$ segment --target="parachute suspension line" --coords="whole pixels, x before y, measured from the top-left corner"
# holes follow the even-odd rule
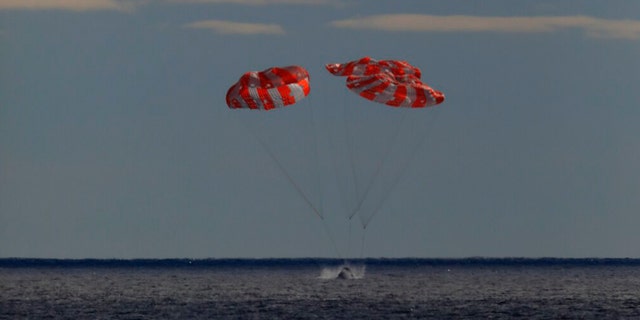
[[[258,141],[280,170],[297,192],[314,212],[317,215],[323,220],[324,219],[321,211],[318,210],[303,191],[302,189],[295,181],[277,158],[271,149],[267,144],[257,133],[253,128],[242,121],[238,121],[243,124],[254,137]]]
[[[316,208],[307,196],[302,190],[300,186],[296,183],[282,164],[275,156],[270,148],[266,144],[262,139],[258,138],[254,131],[254,134],[257,138],[277,165],[278,167],[283,173],[288,180],[294,187],[299,194],[317,215],[323,220],[323,213]]]
[[[360,255],[360,259],[364,258],[365,241],[366,227],[367,226],[363,227],[363,231],[361,237],[361,246]]]
[[[356,207],[351,214],[350,218],[354,216],[360,209],[362,205],[367,197],[372,187],[377,180],[387,160],[391,153],[393,146],[394,146],[399,135],[400,129],[405,121],[408,112],[403,112],[401,119],[395,128],[394,132],[393,132],[391,141],[386,147],[383,153],[382,159],[378,162],[375,170],[366,187],[363,195],[359,199]]]
[[[339,197],[342,204],[345,208],[347,207],[344,193],[345,189],[340,178],[344,175],[340,175],[339,170],[339,165],[340,160],[337,155],[340,153],[337,150],[336,136],[331,134],[336,130],[329,129],[331,128],[331,122],[326,120],[325,125],[322,129],[321,127],[321,132],[327,132],[326,136],[329,149],[328,156],[331,163],[333,167],[333,173],[336,180],[335,181],[339,189]],[[321,95],[323,99],[321,103],[324,106],[328,104],[327,99],[329,91],[325,88]],[[335,119],[339,117],[329,117],[331,119]]]
[[[334,174],[338,188],[340,201],[345,212],[347,217],[352,208],[350,196],[350,186],[349,175],[341,170],[344,166],[346,159],[350,157],[345,153],[348,149],[347,144],[342,141],[346,135],[346,121],[344,116],[346,113],[346,94],[343,92],[343,99],[342,108],[337,111],[343,113],[342,117],[335,116],[330,118],[334,119],[334,123],[328,122],[327,132],[331,156]],[[349,168],[353,171],[354,164]],[[335,125],[332,128],[329,124]],[[342,123],[338,120],[342,119]]]
[[[406,170],[416,155],[421,146],[425,143],[429,134],[433,128],[440,113],[440,107],[434,111],[434,115],[426,125],[426,131],[411,149],[411,152],[409,156],[401,167],[399,172],[389,184],[389,192],[385,192],[378,203],[374,208],[371,215],[363,221],[363,226],[365,229],[372,219],[379,211],[388,198],[390,196],[391,192],[400,181],[406,172]]]
[[[321,219],[323,226],[324,230],[333,246],[337,254],[339,259],[342,259],[343,257],[336,242],[334,237],[331,232],[326,222],[326,220],[322,219]]]
[[[264,140],[260,138],[258,134],[249,126],[243,123],[247,127],[254,137],[255,137],[277,165],[278,167],[298,193],[304,200],[307,204],[320,218],[323,224],[323,228],[329,239],[335,251],[340,258],[342,258],[342,255],[335,241],[334,237],[331,233],[322,214],[312,203],[306,195],[302,190],[300,186],[296,183],[281,163],[273,153]]]
[[[336,150],[338,144],[334,142],[336,142],[337,137],[331,137],[331,130],[329,130],[328,139],[330,149],[335,151],[330,153],[333,153],[332,160],[334,174],[339,190],[339,198],[346,213],[350,210],[347,197],[348,182],[344,184],[343,178],[346,176],[340,174],[339,165],[340,159],[338,159],[337,154],[340,154],[340,152]]]
[[[313,105],[310,100],[312,98],[309,96],[305,101],[306,107],[308,107],[310,111],[310,117],[309,115],[311,125],[310,125],[312,132],[312,142],[313,146],[314,158],[316,170],[316,181],[319,200],[318,205],[320,213],[324,212],[323,204],[324,200],[323,190],[322,185],[319,155],[320,154],[319,150],[318,131],[317,126],[314,115],[315,115]]]
[[[351,132],[350,128],[349,123],[351,119],[348,117],[347,110],[346,96],[347,92],[345,91],[343,94],[343,110],[344,130],[344,134],[346,138],[346,150],[350,165],[352,182],[353,180],[354,195],[353,199],[355,204],[357,203],[359,196],[359,189],[358,176],[356,172],[356,168],[355,143],[353,140],[354,138]],[[348,210],[352,212],[347,214],[350,220],[355,213],[353,213],[355,206],[352,208],[349,206]]]
[[[348,220],[348,230],[347,247],[347,254],[348,256],[351,252],[351,246],[352,228],[352,220],[350,217]]]

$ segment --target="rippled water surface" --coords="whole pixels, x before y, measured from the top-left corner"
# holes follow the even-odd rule
[[[61,263],[0,263],[0,319],[43,318],[105,319],[110,318],[136,319],[145,318],[269,319],[312,318],[330,319],[449,318],[512,318],[541,319],[564,318],[595,319],[640,319],[640,264],[564,263],[486,263],[428,262],[376,263],[365,261],[351,264],[358,279],[336,280],[339,264],[309,259],[301,262],[258,263],[239,260],[234,262],[187,265],[146,262],[142,264]]]

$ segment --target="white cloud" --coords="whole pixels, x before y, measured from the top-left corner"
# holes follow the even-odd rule
[[[103,10],[129,11],[134,8],[134,4],[130,1],[108,0],[0,0],[0,10],[61,10],[80,11]]]
[[[203,29],[211,30],[219,34],[240,34],[244,35],[263,34],[276,35],[285,33],[283,28],[280,25],[274,24],[246,23],[235,22],[219,20],[205,20],[195,22],[185,25],[186,28]]]
[[[456,15],[448,16],[441,16],[410,14],[391,14],[389,15],[377,15],[359,18],[334,21],[329,24],[338,28],[382,30],[387,31],[436,32],[492,32],[515,33],[532,33],[551,32],[567,28],[582,29],[588,36],[605,38],[640,39],[640,20],[612,20],[602,19],[585,16],[552,16],[530,17],[487,17]]]

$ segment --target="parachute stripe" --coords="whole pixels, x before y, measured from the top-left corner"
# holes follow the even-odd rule
[[[397,86],[395,91],[393,94],[393,100],[390,100],[386,102],[386,104],[392,106],[397,107],[403,105],[403,104],[407,97],[407,86]]]
[[[294,85],[289,86],[290,94],[290,98],[292,101],[296,101],[300,100],[305,97],[308,93],[308,90],[305,94],[305,92],[302,86],[298,84],[294,84]]]
[[[248,90],[241,90],[240,92],[242,97],[250,109],[259,109],[259,105],[255,102],[255,97],[258,97],[258,92],[257,88],[253,87],[250,87],[246,89]]]
[[[414,92],[416,98],[414,100],[411,105],[412,108],[419,108],[421,104],[426,103],[427,99],[427,97],[424,91],[422,90],[416,90],[416,88],[413,88]]]
[[[265,110],[270,110],[274,108],[275,108],[274,102],[269,93],[269,89],[260,88],[256,91],[258,92],[259,101],[255,101],[259,104],[260,102]]]
[[[290,87],[293,86],[293,85],[289,86],[278,86],[277,88],[271,89],[269,90],[272,96],[274,101],[276,101],[281,105],[287,105],[295,103],[295,99],[291,95],[291,91]]]
[[[444,96],[441,92],[434,90],[425,84],[412,77],[395,77],[387,73],[368,76],[351,76],[347,78],[347,87],[354,92],[367,99],[377,102],[396,107],[407,107],[420,108],[435,105],[444,101]],[[410,83],[406,81],[412,79]]]

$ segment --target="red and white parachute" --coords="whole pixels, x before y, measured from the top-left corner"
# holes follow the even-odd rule
[[[301,112],[312,111],[298,103],[310,94],[309,73],[305,68],[295,65],[281,67],[272,67],[259,72],[255,71],[246,72],[228,90],[226,96],[226,103],[230,109],[267,110],[279,109],[296,104],[296,108],[288,108],[287,112],[264,113],[242,112],[234,113],[262,146],[299,195],[318,216],[322,218],[321,200],[313,199],[313,188],[301,183],[309,179],[306,171],[311,172],[311,179],[318,180],[320,175],[309,170],[302,171],[304,179],[299,178],[300,174],[294,170],[300,166],[297,162],[291,165],[289,159],[306,159],[316,154],[315,145],[315,139],[308,138],[310,128],[298,124]],[[287,140],[277,138],[285,135],[291,135]],[[288,123],[284,127],[281,123]],[[296,148],[289,147],[294,144]]]
[[[443,102],[445,98],[443,93],[432,88],[420,80],[421,70],[402,60],[382,60],[378,61],[369,57],[365,57],[358,60],[340,64],[326,64],[326,69],[335,76],[347,76],[346,84],[349,89],[366,99],[391,106],[398,107],[421,108],[436,105]]]
[[[402,60],[378,60],[368,57],[363,57],[363,58],[345,63],[340,63],[326,64],[325,67],[331,74],[338,76],[368,76],[387,71],[389,71],[393,74],[398,75],[413,75],[420,79],[421,75],[421,72],[419,68],[413,66],[407,62]]]
[[[346,161],[351,167],[342,170],[340,186],[347,198],[345,202],[349,219],[357,214],[364,229],[374,216],[379,211],[394,188],[399,182],[410,162],[428,135],[432,122],[436,119],[439,109],[432,112],[410,112],[410,113],[382,108],[376,111],[369,108],[344,108],[347,156]],[[346,77],[346,87],[366,100],[394,107],[394,109],[422,109],[440,104],[445,100],[444,94],[421,81],[422,71],[404,60],[377,60],[369,57],[342,63],[331,63],[324,66],[331,75]],[[373,134],[387,139],[377,139],[375,145],[368,144]]]
[[[252,109],[269,110],[283,107],[294,104],[305,98],[310,93],[309,78],[309,74],[307,70],[299,66],[288,66],[284,67],[273,67],[259,72],[255,71],[247,72],[233,85],[227,91],[226,100],[228,107],[234,109]]]
[[[263,113],[259,112],[234,112],[259,142],[298,194],[317,216],[323,219],[323,174],[318,147],[319,136],[327,138],[332,149],[328,156],[333,159],[337,190],[348,218],[358,216],[364,230],[383,205],[409,166],[410,161],[419,150],[440,108],[424,109],[444,102],[445,97],[443,93],[430,87],[421,80],[422,74],[420,69],[403,60],[377,60],[367,57],[348,62],[327,64],[324,66],[332,75],[346,77],[346,88],[367,100],[355,98],[353,103],[344,103],[340,115],[328,117],[327,132],[318,133],[313,113],[314,108],[304,107],[287,108],[286,112]],[[230,109],[272,110],[296,104],[309,95],[310,88],[308,71],[300,66],[271,67],[260,72],[254,71],[246,73],[227,90],[226,102]],[[346,105],[375,102],[398,108],[351,108]],[[303,112],[309,113],[309,120],[305,122]],[[329,104],[322,112],[332,112]]]

